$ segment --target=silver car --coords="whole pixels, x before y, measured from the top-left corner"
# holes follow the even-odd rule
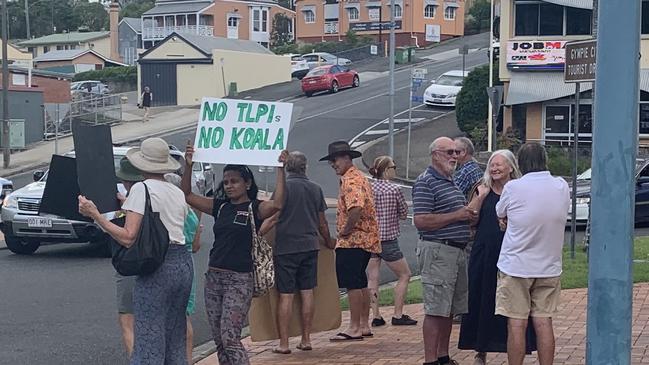
[[[316,52],[302,55],[302,58],[307,61],[309,68],[312,69],[315,67],[326,65],[336,65],[347,66],[351,65],[352,61],[346,58],[339,57],[329,53],[323,52]]]

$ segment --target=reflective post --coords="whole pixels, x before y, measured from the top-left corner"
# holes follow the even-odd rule
[[[639,60],[641,2],[636,0],[599,1],[598,18],[596,87],[594,112],[591,203],[592,215],[589,272],[586,363],[594,365],[631,364],[632,292],[632,260],[634,229],[635,177],[635,162],[638,140]]]

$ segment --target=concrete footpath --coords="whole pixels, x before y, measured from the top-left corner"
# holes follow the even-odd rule
[[[423,307],[420,303],[406,306],[404,311],[420,322],[415,326],[394,327],[388,324],[384,327],[373,328],[374,337],[359,342],[339,343],[332,343],[327,340],[340,330],[314,334],[313,339],[313,351],[305,352],[295,349],[300,338],[293,338],[290,343],[293,353],[289,355],[272,354],[273,347],[277,346],[278,341],[272,341],[253,343],[246,337],[244,343],[251,357],[251,364],[304,365],[343,364],[370,365],[415,365],[424,363],[422,331]],[[559,312],[553,319],[556,342],[555,359],[554,364],[561,365],[585,364],[587,289],[562,290]],[[645,330],[649,323],[649,283],[635,284],[633,292],[632,364],[649,364],[649,332]],[[462,365],[472,365],[475,352],[457,350],[459,326],[455,323],[451,339],[450,356]],[[507,364],[506,354],[489,354],[487,360],[489,364]],[[196,364],[201,365],[214,365],[219,364],[215,353]],[[526,358],[525,364],[538,363],[536,353]],[[344,311],[342,329],[346,328],[350,314]],[[390,316],[391,308],[382,308],[383,317]]]

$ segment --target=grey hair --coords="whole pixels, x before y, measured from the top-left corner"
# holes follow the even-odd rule
[[[429,152],[432,156],[432,153],[436,150],[437,150],[439,142],[449,137],[440,137],[436,139],[429,145]]]
[[[475,152],[475,148],[472,142],[469,138],[465,137],[457,137],[456,139],[455,137],[455,142],[458,142],[462,144],[468,155],[472,156]]]
[[[288,159],[286,164],[286,168],[287,172],[291,173],[300,174],[305,174],[307,166],[307,159],[304,153],[298,151],[294,151],[289,153]]]
[[[168,182],[174,185],[179,188],[181,187],[181,183],[182,179],[178,174],[172,173],[166,173],[168,174],[164,174],[164,179]]]
[[[521,177],[521,173],[520,171],[514,155],[510,150],[504,149],[493,152],[488,161],[487,166],[484,173],[483,180],[484,184],[490,188],[492,188],[494,182],[492,176],[491,176],[489,167],[493,159],[497,156],[501,156],[505,159],[512,170],[510,174],[510,179],[516,179]]]

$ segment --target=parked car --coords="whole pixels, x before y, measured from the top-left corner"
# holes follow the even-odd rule
[[[290,76],[301,80],[310,70],[309,66],[307,62],[301,55],[297,54],[289,54],[285,56],[291,57],[291,69],[292,73]]]
[[[9,194],[13,191],[13,185],[12,181],[7,179],[3,178],[0,177],[0,183],[1,187],[0,194],[0,199],[2,199],[2,200]]]
[[[100,81],[92,80],[82,81],[74,82],[70,84],[70,89],[73,94],[83,94],[90,93],[100,95],[109,94],[110,90],[106,84]]]
[[[327,65],[338,65],[347,66],[352,64],[351,60],[333,55],[329,53],[323,52],[315,52],[311,53],[302,55],[302,57],[306,60],[308,65],[310,69],[320,66]]]
[[[75,221],[49,214],[39,214],[39,209],[48,175],[47,171],[35,171],[34,176],[34,182],[9,194],[3,201],[1,212],[2,221],[0,228],[4,234],[7,247],[13,252],[19,254],[32,254],[43,244],[75,243],[84,242],[97,243],[102,245],[102,253],[109,256],[110,252],[108,237],[98,226],[91,222]],[[196,163],[192,170],[192,187],[195,192],[210,194],[213,189],[213,179],[211,175],[199,176],[211,170],[210,165]],[[131,147],[120,147],[113,147],[115,169],[119,168],[119,162]],[[170,154],[184,166],[184,157],[183,152],[170,148]],[[124,187],[118,183],[116,188],[121,192],[125,192]],[[74,151],[65,154],[69,157],[75,157]],[[114,213],[107,213],[108,218],[112,217]]]
[[[468,71],[455,70],[444,73],[435,80],[432,81],[430,86],[424,91],[424,104],[432,106],[448,106],[455,107],[456,101],[456,97],[462,87],[464,79],[468,74]]]
[[[323,66],[315,68],[308,73],[301,81],[302,89],[306,96],[310,98],[314,93],[322,91],[330,91],[332,94],[338,92],[341,88],[354,87],[358,87],[360,84],[359,74],[355,71],[350,69],[345,66]]]
[[[641,159],[636,159],[635,186],[635,223],[649,223],[649,160]],[[591,182],[591,176],[592,170],[589,168],[582,173],[577,177],[576,208],[576,221],[577,225],[585,225],[589,217]],[[567,225],[571,224],[572,216],[572,203],[569,208]]]

